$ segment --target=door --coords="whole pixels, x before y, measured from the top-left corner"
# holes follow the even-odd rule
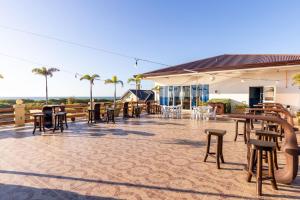
[[[262,103],[263,101],[263,87],[250,87],[249,90],[249,104],[250,108],[252,108],[259,103]]]

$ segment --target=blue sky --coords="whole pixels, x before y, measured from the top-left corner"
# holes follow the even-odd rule
[[[300,54],[300,28],[298,20],[300,19],[300,1],[294,0],[253,0],[249,1],[231,0],[224,1],[214,0],[205,1],[197,0],[99,0],[95,1],[87,0],[62,0],[34,1],[0,0],[0,25],[8,26],[76,42],[133,56],[152,60],[172,65],[178,64],[224,53],[285,53]],[[56,74],[49,82],[49,96],[89,96],[88,83],[80,81],[74,77],[74,73],[97,73],[104,79],[116,75],[125,82],[131,75],[157,69],[163,67],[155,64],[140,62],[138,68],[134,68],[134,60],[107,54],[92,50],[78,47],[59,42],[0,28],[0,73],[4,75],[6,79],[0,80],[0,96],[44,96],[44,79],[32,74],[31,69],[41,65],[23,62],[1,55],[5,54],[30,60],[47,65],[56,66],[64,70]],[[105,85],[100,81],[95,83],[94,92],[95,96],[112,96],[114,87]],[[124,88],[118,87],[118,96],[134,85],[125,84]],[[143,88],[147,89],[152,87],[152,82],[143,82]]]

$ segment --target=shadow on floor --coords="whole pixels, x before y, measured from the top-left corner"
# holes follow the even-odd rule
[[[200,191],[191,189],[174,188],[170,187],[151,185],[140,184],[125,182],[118,182],[106,180],[101,180],[81,178],[62,176],[46,174],[35,173],[29,172],[20,172],[16,171],[0,170],[0,174],[10,174],[24,176],[30,176],[48,178],[61,179],[65,180],[78,181],[94,183],[103,184],[114,186],[122,186],[135,188],[155,190],[161,190],[166,192],[170,192],[185,193],[199,195],[204,195],[218,198],[221,196],[225,198],[236,199],[248,199],[255,200],[258,198],[252,197],[246,197],[233,194],[226,194],[211,192]],[[58,194],[64,195],[68,197],[67,199],[78,199],[84,197],[83,199],[89,199],[89,198],[75,193],[58,190],[39,189],[35,188],[25,187],[23,188],[29,192],[31,190],[39,190],[47,192],[52,192]],[[0,192],[5,193],[5,189],[7,194],[14,189],[17,191],[19,187],[21,191],[23,186],[14,186],[0,184]],[[274,199],[283,197],[293,199],[299,199],[298,195],[294,196],[286,195],[266,194],[266,196],[270,196]],[[102,197],[90,197],[90,199],[106,199],[108,198]]]
[[[170,144],[183,145],[195,147],[201,147],[206,145],[207,144],[203,141],[197,141],[185,139],[174,139],[176,140],[166,142],[166,144]]]
[[[115,198],[103,197],[92,196],[84,195],[80,195],[80,194],[68,191],[55,189],[37,188],[25,186],[17,185],[4,184],[0,184],[1,199],[62,199],[60,198],[66,199],[70,199],[74,200],[78,199],[93,200],[115,200]]]

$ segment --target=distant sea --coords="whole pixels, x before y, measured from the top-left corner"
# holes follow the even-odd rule
[[[0,97],[0,100],[4,100],[11,99],[9,100],[23,99],[40,100],[45,100],[45,97]],[[95,98],[93,95],[93,99],[104,99],[111,100],[114,98],[112,97],[101,96],[99,97],[100,96],[95,96]],[[69,96],[65,96],[67,97],[49,97],[49,99],[60,99],[64,98],[66,99],[71,97]],[[84,96],[78,97],[74,96],[76,97],[72,97],[70,98],[81,99],[89,99],[89,97],[88,96]],[[117,99],[119,98],[118,96]]]

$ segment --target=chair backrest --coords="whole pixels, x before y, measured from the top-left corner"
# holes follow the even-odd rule
[[[42,109],[43,114],[45,115],[44,118],[44,126],[47,128],[52,128],[53,126],[52,120],[53,114],[53,108],[49,106],[44,106]]]
[[[99,103],[95,103],[94,106],[95,113],[94,114],[94,119],[96,120],[100,120],[101,116],[100,118],[100,114],[101,104]]]

